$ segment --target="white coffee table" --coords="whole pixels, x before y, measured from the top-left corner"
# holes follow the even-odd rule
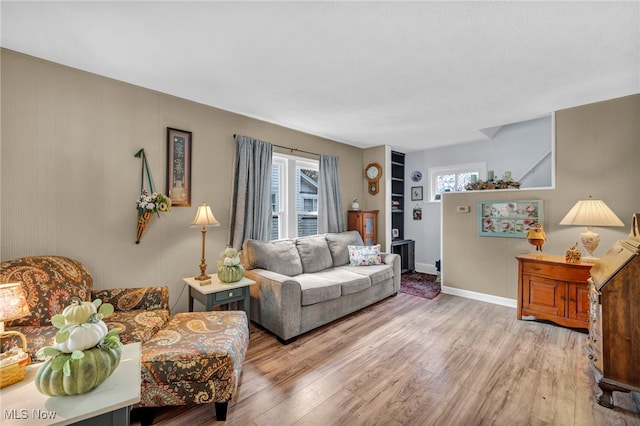
[[[50,397],[40,393],[35,387],[34,380],[36,372],[40,364],[32,364],[27,367],[24,380],[0,390],[0,422],[1,426],[19,425],[23,426],[68,425],[76,423],[95,425],[129,425],[129,414],[131,406],[140,401],[140,384],[141,376],[140,353],[140,343],[125,345],[119,366],[103,383],[88,393],[80,395]]]
[[[219,280],[216,274],[212,274],[210,279],[203,281],[199,281],[192,277],[182,279],[190,286],[188,306],[189,312],[193,312],[193,300],[197,300],[205,306],[205,310],[210,311],[213,306],[222,305],[226,305],[232,302],[241,301],[243,304],[243,310],[246,312],[248,319],[250,314],[250,297],[249,286],[256,284],[256,282],[245,277],[238,281],[233,283],[224,283]]]

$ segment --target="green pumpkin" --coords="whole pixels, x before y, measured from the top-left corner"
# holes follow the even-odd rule
[[[241,280],[244,274],[244,269],[242,265],[228,266],[219,266],[217,273],[218,277],[221,282],[232,283]]]
[[[38,391],[46,395],[53,396],[72,395],[83,394],[95,388],[107,379],[117,367],[120,361],[123,348],[115,347],[94,348],[83,351],[84,357],[77,359],[70,358],[70,354],[61,354],[46,360],[39,368],[35,377],[35,384]],[[67,375],[61,365],[68,358],[70,370]]]

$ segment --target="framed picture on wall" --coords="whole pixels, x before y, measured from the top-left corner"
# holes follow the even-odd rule
[[[413,186],[415,187],[411,187],[411,199],[412,201],[416,201],[423,200],[423,186]]]
[[[537,224],[543,225],[543,200],[504,200],[502,201],[482,201],[478,202],[478,231],[480,236],[522,238],[526,238],[527,231]]]
[[[171,200],[173,206],[191,206],[191,174],[192,140],[192,133],[187,131],[180,130],[167,127],[167,195]]]

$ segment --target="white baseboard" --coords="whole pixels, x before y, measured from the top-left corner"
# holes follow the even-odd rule
[[[442,284],[441,289],[442,293],[448,294],[495,304],[509,307],[513,308],[517,308],[517,302],[515,299],[511,299],[472,291],[452,287],[448,287]]]

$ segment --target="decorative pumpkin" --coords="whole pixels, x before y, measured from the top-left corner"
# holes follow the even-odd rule
[[[96,346],[106,335],[108,331],[107,325],[101,320],[94,323],[72,324],[65,325],[56,335],[54,348],[65,353],[70,353],[77,350],[80,351]]]
[[[244,269],[242,265],[228,266],[223,265],[218,268],[217,274],[220,281],[228,283],[236,282],[242,279],[244,273]]]
[[[35,378],[35,384],[38,391],[49,396],[76,395],[88,392],[104,382],[113,372],[119,364],[123,350],[121,345],[115,345],[111,347],[98,347],[79,352],[85,356],[74,358],[74,354],[61,353],[46,360],[37,371]]]
[[[91,315],[97,313],[97,307],[91,302],[83,302],[79,300],[81,299],[74,298],[71,305],[64,308],[62,314],[65,318],[67,324],[82,324],[88,322]]]
[[[218,270],[217,274],[220,281],[223,282],[230,283],[239,281],[244,276],[244,269],[240,262],[240,253],[228,246],[222,253],[218,262]]]

